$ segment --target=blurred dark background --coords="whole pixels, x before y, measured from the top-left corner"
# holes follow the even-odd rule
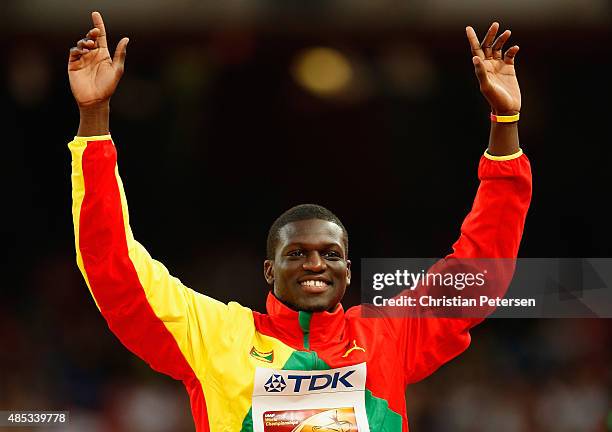
[[[477,190],[476,164],[489,141],[488,107],[478,90],[464,28],[471,24],[481,36],[493,19],[514,32],[509,43],[521,45],[516,64],[523,100],[520,128],[521,144],[531,161],[534,177],[533,198],[520,253],[522,257],[612,257],[610,134],[611,4],[608,0],[486,1],[274,1],[266,0],[143,2],[4,1],[0,7],[1,82],[3,145],[3,187],[2,235],[8,242],[2,261],[6,277],[0,296],[0,409],[71,410],[70,431],[193,431],[187,397],[180,384],[152,371],[117,341],[98,312],[75,263],[70,194],[70,157],[66,144],[76,133],[79,115],[70,93],[66,71],[67,51],[91,27],[90,10],[102,11],[112,48],[122,36],[130,36],[125,74],[112,104],[111,130],[117,145],[135,236],[190,287],[223,301],[234,300],[263,312],[267,288],[262,275],[266,232],[275,217],[292,205],[311,201],[331,208],[343,221],[350,233],[350,254],[358,274],[360,257],[437,257],[448,253]],[[431,377],[407,390],[409,418],[412,431],[535,431],[584,432],[612,430],[611,398],[612,328],[609,320],[497,320],[475,327],[471,349]],[[347,308],[359,302],[359,277],[343,302]]]

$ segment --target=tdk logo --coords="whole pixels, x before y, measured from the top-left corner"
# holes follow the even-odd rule
[[[286,384],[282,376],[277,374],[273,374],[266,382],[264,385],[265,390],[268,392],[281,392],[286,388]]]
[[[346,388],[353,388],[354,386],[350,383],[348,379],[356,370],[351,370],[344,373],[338,372],[331,374],[327,374],[323,373],[319,374],[303,375],[289,375],[285,378],[289,381],[293,381],[292,392],[299,392],[302,390],[314,391],[327,389]],[[285,388],[285,384],[281,376],[273,374],[264,386],[268,392],[273,391],[280,392]],[[272,388],[274,385],[274,380],[280,380],[282,383],[282,389],[276,390],[268,389],[268,387]]]

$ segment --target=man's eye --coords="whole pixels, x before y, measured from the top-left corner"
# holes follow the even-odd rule
[[[290,251],[287,255],[291,257],[299,257],[304,255],[303,251],[299,250],[293,250],[295,251]]]
[[[341,257],[341,256],[338,252],[334,251],[327,251],[324,256],[327,258],[336,259],[340,259]]]

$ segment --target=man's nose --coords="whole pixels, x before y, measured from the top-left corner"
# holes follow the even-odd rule
[[[326,270],[326,266],[325,261],[320,255],[317,251],[314,251],[309,253],[306,260],[303,265],[303,269],[314,272],[321,272]]]

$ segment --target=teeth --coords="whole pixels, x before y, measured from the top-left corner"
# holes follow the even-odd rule
[[[301,285],[305,286],[320,287],[327,285],[326,282],[318,280],[308,280],[301,282]]]

